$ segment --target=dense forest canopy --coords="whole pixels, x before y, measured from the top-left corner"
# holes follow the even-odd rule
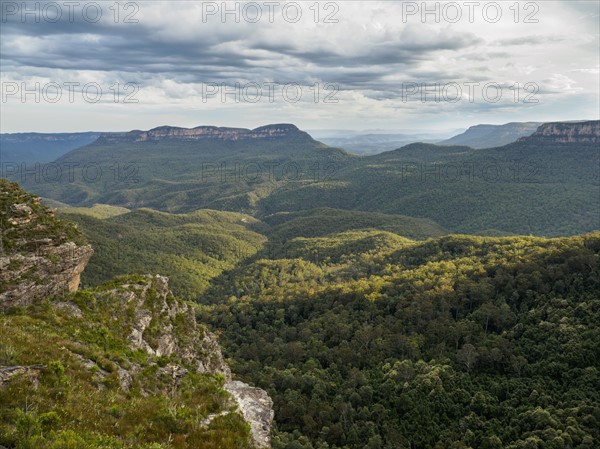
[[[91,144],[65,154],[52,163],[23,173],[18,167],[9,174],[37,194],[72,205],[87,206],[100,203],[129,208],[147,207],[173,213],[192,212],[204,208],[248,214],[262,220],[287,212],[310,215],[312,210],[324,208],[408,216],[432,221],[451,232],[484,235],[525,235],[556,236],[580,234],[598,229],[599,203],[589,200],[599,194],[598,168],[600,159],[597,142],[585,134],[578,139],[557,138],[549,139],[535,134],[507,145],[484,149],[416,143],[375,155],[361,157],[322,144],[292,125],[271,125],[264,128],[281,132],[274,137],[231,140],[216,138],[189,140],[175,138],[147,140],[106,136]],[[568,128],[557,132],[571,132],[574,126],[598,128],[597,121],[564,126]]]
[[[213,289],[199,299],[203,306],[200,318],[222,331],[221,339],[236,373],[268,390],[275,400],[277,426],[274,447],[279,448],[546,448],[597,448],[600,425],[600,326],[600,233],[578,237],[554,239],[451,236],[419,242],[373,234],[368,237],[385,243],[365,251],[362,240],[340,235],[319,242],[329,255],[316,262],[310,254],[316,239],[305,239],[306,250],[297,249],[292,259],[260,260],[223,276]]]
[[[216,272],[206,256],[189,253],[204,280],[188,291],[201,306],[197,318],[219,332],[224,351],[238,377],[266,389],[275,401],[276,423],[272,441],[275,449],[370,448],[592,448],[599,437],[600,409],[598,391],[600,360],[599,344],[600,236],[597,232],[570,238],[454,236],[432,222],[406,217],[329,209],[316,209],[308,212],[278,213],[259,221],[248,216],[210,211],[179,215],[142,210],[98,219],[74,210],[65,215],[77,221],[88,236],[101,248],[120,226],[131,226],[140,236],[139,249],[129,237],[120,241],[133,258],[114,260],[99,252],[95,265],[127,270],[146,269],[153,260],[168,260],[167,254],[185,250],[169,242],[180,242],[179,226],[184,226],[188,238],[208,237],[215,225],[223,231],[214,237],[223,263]],[[237,234],[255,242],[244,254],[226,252],[228,239]],[[179,265],[163,265],[182,286],[187,282]],[[141,257],[144,239],[153,242],[147,257]]]

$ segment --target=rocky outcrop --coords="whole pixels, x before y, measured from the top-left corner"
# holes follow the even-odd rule
[[[225,385],[225,389],[234,397],[244,418],[251,426],[251,434],[257,447],[262,448],[269,448],[271,444],[270,437],[271,425],[274,418],[273,402],[266,392],[260,389],[251,387],[243,382],[237,381],[231,381]]]
[[[540,126],[535,133],[528,137],[522,137],[519,141],[551,143],[600,143],[600,121],[587,121],[585,122],[567,122],[547,123]]]
[[[193,128],[183,128],[167,126],[163,126],[146,131],[141,131],[135,130],[128,133],[109,133],[101,135],[96,143],[101,144],[156,141],[173,139],[193,141],[210,139],[230,141],[260,139],[270,139],[294,137],[308,139],[312,139],[308,134],[299,130],[296,126],[289,124],[279,124],[277,125],[268,125],[251,130],[242,128],[229,128],[209,126],[201,126]]]
[[[53,211],[42,205],[39,198],[24,192],[16,185],[5,180],[0,180],[0,230],[1,234],[0,259],[0,307],[5,308],[30,305],[38,299],[79,289],[80,275],[93,253],[92,248],[86,244],[74,225],[61,221],[54,217]]]
[[[224,359],[216,337],[196,321],[193,307],[173,297],[168,286],[168,278],[157,275],[153,276],[147,275],[138,277],[105,292],[107,298],[119,298],[122,304],[112,305],[115,315],[121,317],[130,316],[130,330],[128,338],[132,349],[141,349],[152,355],[161,356],[175,355],[187,365],[194,367],[197,373],[216,373],[225,376],[225,390],[229,392],[235,401],[235,405],[251,428],[251,435],[257,448],[269,448],[271,427],[274,416],[273,401],[265,391],[232,379],[231,371]],[[173,380],[173,387],[177,388],[178,380],[188,371],[180,365],[169,364],[159,370]],[[131,382],[131,376],[119,369],[119,377],[123,389],[128,389]],[[203,425],[207,426],[221,414],[208,416]]]
[[[31,305],[34,301],[53,295],[59,295],[66,291],[74,291],[78,289],[80,281],[80,275],[93,253],[91,246],[79,246],[70,242],[59,246],[41,245],[36,252],[30,255],[15,254],[10,256],[0,257],[0,282],[3,286],[0,296],[0,305],[5,308]]]
[[[231,379],[231,372],[223,357],[218,343],[214,335],[197,323],[193,307],[173,296],[168,285],[168,278],[159,275],[153,276],[148,275],[134,277],[113,289],[106,290],[104,295],[110,298],[120,298],[121,304],[112,306],[116,315],[128,317],[130,329],[128,339],[132,349],[141,349],[152,355],[159,356],[168,356],[175,355],[188,365],[193,366],[198,373],[210,372],[224,375],[226,379]]]
[[[123,342],[133,350],[142,350],[151,356],[148,363],[156,367],[158,379],[164,380],[158,386],[141,390],[142,394],[168,394],[178,389],[182,379],[191,371],[221,375],[225,388],[231,395],[227,408],[220,415],[239,411],[251,427],[255,446],[262,448],[270,447],[270,429],[273,418],[272,401],[264,391],[232,379],[231,370],[225,361],[216,337],[204,326],[197,323],[194,305],[175,298],[169,289],[168,278],[158,275],[134,275],[119,278],[108,284],[79,294],[88,295],[92,303],[99,306],[104,320],[101,326],[108,335],[112,323],[119,323],[119,333]],[[39,198],[24,192],[15,184],[0,179],[0,219],[2,234],[0,260],[0,311],[16,306],[23,307],[64,292],[78,290],[80,275],[93,252],[74,225],[55,218],[51,210],[40,204]],[[141,369],[141,365],[132,360],[118,360],[110,371],[95,358],[81,355],[86,352],[81,342],[73,340],[71,346],[81,352],[73,353],[82,368],[93,373],[91,379],[101,388],[107,388],[104,383],[113,372],[122,390],[129,391]],[[75,320],[86,320],[85,306],[74,302],[75,294],[50,301],[56,312]],[[15,377],[29,377],[35,383],[43,365],[20,366],[0,366],[0,387]],[[216,415],[204,420],[203,425],[210,426]],[[170,362],[163,365],[164,358]]]
[[[0,366],[0,388],[13,377],[24,376],[29,378],[35,381],[39,375],[41,371],[45,369],[45,365],[33,365],[31,366]]]

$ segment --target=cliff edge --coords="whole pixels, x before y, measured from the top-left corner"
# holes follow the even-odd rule
[[[546,123],[542,125],[531,136],[519,138],[519,141],[547,143],[600,143],[600,121],[586,121],[582,122],[566,122]]]
[[[54,212],[40,203],[40,199],[21,190],[17,184],[0,179],[0,305],[3,309],[16,306],[20,307],[30,305],[36,300],[52,295],[59,295],[66,291],[76,291],[79,286],[81,273],[94,252],[73,224],[54,217]]]
[[[0,263],[0,399],[3,411],[0,417],[0,447],[68,447],[140,449],[202,448],[237,449],[269,448],[274,405],[266,392],[234,380],[215,336],[196,320],[196,305],[176,298],[170,291],[167,278],[159,275],[133,275],[120,277],[94,289],[79,290],[79,277],[93,253],[74,224],[59,219],[34,196],[26,193],[16,184],[0,179],[0,217],[2,236]],[[23,408],[24,401],[35,406]]]

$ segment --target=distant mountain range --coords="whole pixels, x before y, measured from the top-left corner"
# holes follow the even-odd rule
[[[523,137],[529,136],[535,132],[542,123],[540,122],[513,122],[502,125],[495,125],[481,124],[473,126],[463,133],[446,140],[436,142],[440,145],[464,145],[477,149],[497,147],[514,142]]]
[[[166,127],[114,135],[103,135],[93,143],[65,154],[36,173],[7,173],[11,177],[39,195],[75,206],[90,206],[97,203],[134,208],[146,207],[174,213],[189,212],[204,208],[244,213],[262,219],[273,214],[324,208],[377,212],[429,219],[451,232],[497,235],[514,234],[561,235],[587,232],[599,228],[600,204],[591,200],[599,195],[598,175],[600,131],[598,122],[543,124],[535,134],[507,145],[488,149],[474,149],[464,146],[446,146],[418,143],[375,155],[360,157],[317,141],[291,124],[270,125],[253,130],[205,127],[190,129]]]
[[[288,133],[284,125],[276,130],[269,126],[255,129],[233,128],[210,126],[199,126],[191,129],[169,126],[163,126],[147,131],[136,130],[128,132],[112,133],[95,132],[75,133],[26,133],[0,134],[0,161],[4,163],[30,164],[51,162],[70,151],[92,143],[99,138],[101,143],[152,141],[168,139],[189,140],[211,139],[230,140],[240,140],[256,138],[274,138]],[[412,143],[437,143],[443,145],[466,145],[475,148],[487,148],[511,143],[522,137],[530,135],[542,124],[534,121],[524,123],[511,123],[504,125],[476,125],[459,135],[446,139],[452,133],[448,132],[405,132],[393,133],[380,131],[358,132],[339,130],[318,130],[310,134],[317,140],[331,147],[342,148],[353,154],[370,155],[393,150]]]
[[[93,142],[102,134],[98,132],[84,132],[82,133],[52,133],[48,134],[40,133],[28,133],[0,134],[0,163],[26,163],[28,164],[50,162],[70,151]]]
[[[30,164],[51,162],[72,150],[85,146],[99,139],[101,144],[130,142],[153,141],[171,139],[192,141],[205,139],[234,140],[242,140],[258,138],[273,138],[290,135],[286,127],[295,125],[280,125],[276,128],[269,126],[253,129],[206,126],[199,126],[191,129],[169,126],[161,126],[148,131],[133,130],[129,132],[39,133],[26,133],[0,134],[0,162],[11,164]],[[532,135],[542,123],[538,122],[514,122],[502,125],[476,125],[453,137],[441,140],[451,134],[447,132],[426,132],[414,133],[408,132],[392,133],[380,131],[358,132],[347,130],[316,130],[309,135],[305,133],[304,137],[311,137],[331,147],[342,148],[351,153],[361,155],[371,155],[393,150],[414,143],[434,143],[440,145],[465,145],[476,149],[497,147],[514,142],[520,138]]]
[[[341,135],[337,134],[321,136],[317,139],[329,145],[342,148],[352,153],[364,155],[375,154],[396,149],[412,143],[435,143],[441,145],[464,145],[477,149],[498,147],[514,142],[523,137],[531,136],[543,122],[514,122],[501,125],[480,124],[470,127],[465,131],[446,139],[449,134],[437,133],[373,133]]]
[[[375,154],[396,149],[411,143],[419,142],[434,143],[440,140],[441,135],[431,133],[413,134],[399,134],[393,133],[385,134],[372,133],[368,134],[363,134],[344,136],[335,136],[319,137],[316,139],[330,146],[342,148],[354,154],[364,155]]]
[[[168,126],[157,127],[148,131],[133,131],[126,133],[105,133],[100,136],[98,143],[103,144],[169,140],[170,139],[182,141],[217,140],[229,141],[263,139],[288,138],[292,137],[304,139],[312,139],[307,133],[299,130],[295,125],[287,124],[280,124],[278,125],[268,125],[251,130],[242,128],[232,128],[209,126],[199,126],[192,129]]]
[[[122,135],[104,135],[92,144],[67,153],[54,161],[53,170],[47,169],[48,175],[41,169],[40,176],[18,173],[12,176],[47,197],[75,205],[87,205],[91,202],[125,206],[131,208],[146,207],[175,212],[189,212],[202,208],[207,208],[252,213],[258,209],[258,203],[282,182],[317,182],[331,177],[339,160],[346,161],[356,157],[341,150],[330,148],[316,141],[293,125],[281,124],[262,127],[255,130],[207,129],[184,130],[180,128],[162,127],[145,132],[136,131]]]

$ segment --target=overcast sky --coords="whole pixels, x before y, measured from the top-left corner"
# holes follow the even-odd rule
[[[549,121],[599,118],[599,1],[484,2],[426,3],[430,13],[423,17],[423,2],[325,2],[237,2],[88,2],[80,0],[78,6],[69,6],[68,2],[31,3],[24,12],[21,2],[2,1],[1,46],[1,132],[118,131],[168,125],[188,127],[210,125],[254,128],[269,123],[293,123],[304,129],[450,130],[480,123],[498,124],[513,121]],[[223,16],[224,5],[230,13]]]

